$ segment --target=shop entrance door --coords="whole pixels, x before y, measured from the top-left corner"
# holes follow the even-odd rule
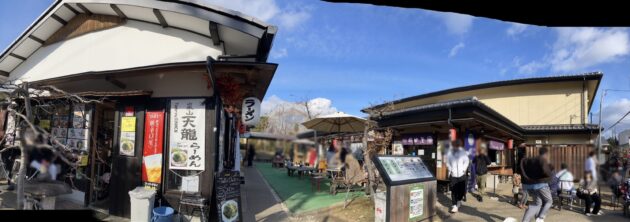
[[[433,175],[437,177],[436,175],[437,161],[437,149],[435,145],[425,145],[421,146],[417,146],[418,148],[416,152],[418,156],[422,159],[423,162],[431,172]]]
[[[90,158],[90,174],[93,179],[90,188],[90,192],[88,200],[88,206],[91,208],[104,213],[108,213],[109,208],[110,194],[110,181],[112,169],[112,159],[114,139],[115,105],[112,103],[97,104],[94,114],[94,124],[95,122],[92,135],[96,138],[91,142],[96,149],[91,149]]]
[[[147,98],[126,98],[118,103],[115,116],[114,141],[112,160],[112,172],[110,192],[109,214],[117,216],[129,218],[131,213],[129,192],[139,186],[142,186],[142,179],[141,168],[142,164],[143,140],[142,126],[144,126],[145,107],[144,104]]]

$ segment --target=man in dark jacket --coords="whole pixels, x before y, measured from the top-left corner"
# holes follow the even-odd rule
[[[476,182],[477,182],[479,196],[478,194],[477,199],[478,201],[483,202],[483,196],[485,195],[486,183],[486,177],[488,170],[488,166],[492,162],[486,154],[485,146],[484,143],[480,143],[477,148],[477,153],[473,160],[473,163],[475,167]]]
[[[536,222],[540,222],[543,221],[552,204],[552,196],[549,183],[553,174],[549,161],[548,146],[545,146],[539,149],[539,156],[537,157],[523,159],[520,163],[523,175],[522,176],[523,189],[534,199],[534,202],[530,204],[523,217],[522,222],[528,222],[536,216]]]
[[[247,166],[250,167],[253,165],[253,161],[256,154],[254,146],[250,144],[248,147],[247,154]]]

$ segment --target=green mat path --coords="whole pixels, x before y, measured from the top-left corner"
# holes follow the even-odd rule
[[[332,196],[329,192],[330,186],[330,182],[329,180],[320,184],[320,191],[318,192],[314,189],[311,188],[310,178],[303,176],[301,180],[299,178],[295,173],[292,177],[288,177],[286,168],[272,168],[270,163],[256,163],[255,166],[263,176],[265,180],[269,183],[282,200],[288,209],[293,213],[302,213],[327,207],[337,203],[342,203],[345,198],[345,192],[339,189],[337,195]],[[361,195],[363,192],[353,192],[349,194],[349,199],[354,196]]]

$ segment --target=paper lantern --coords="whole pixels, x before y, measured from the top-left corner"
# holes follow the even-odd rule
[[[457,138],[457,130],[453,128],[451,129],[449,129],[449,137],[451,141],[455,141]]]

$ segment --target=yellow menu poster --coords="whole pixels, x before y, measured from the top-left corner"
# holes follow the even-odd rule
[[[121,131],[124,132],[135,132],[136,130],[136,117],[122,117],[121,122]]]

